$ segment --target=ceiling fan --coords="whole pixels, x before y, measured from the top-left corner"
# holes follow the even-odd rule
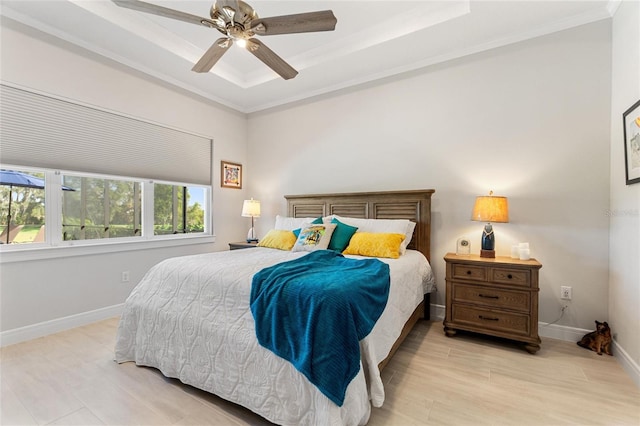
[[[331,10],[278,16],[265,18],[260,18],[251,6],[241,0],[219,0],[210,8],[210,18],[206,18],[145,2],[137,0],[111,0],[118,6],[208,27],[217,29],[226,36],[217,39],[194,66],[191,71],[202,73],[209,72],[216,63],[231,46],[234,42],[246,49],[283,78],[287,80],[295,77],[299,73],[269,48],[254,37],[254,35],[264,36],[295,33],[325,31],[333,31],[338,21]]]

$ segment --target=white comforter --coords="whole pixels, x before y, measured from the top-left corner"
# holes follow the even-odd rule
[[[168,259],[151,268],[127,299],[118,329],[115,356],[117,362],[134,361],[138,364],[158,368],[165,376],[172,377],[246,407],[273,422],[284,425],[351,425],[364,424],[368,421],[371,405],[380,406],[384,401],[384,391],[377,364],[387,356],[407,319],[433,285],[431,269],[422,253],[410,250],[398,259],[380,259],[390,265],[391,289],[387,306],[370,334],[361,341],[362,362],[360,372],[348,387],[343,407],[335,405],[289,363],[258,344],[249,304],[252,276],[262,268],[307,254],[264,248],[252,248]],[[365,381],[365,370],[369,377]]]

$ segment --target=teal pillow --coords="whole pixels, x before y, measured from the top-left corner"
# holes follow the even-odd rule
[[[317,218],[310,223],[312,224],[322,224],[323,222],[323,218],[321,217],[319,217]],[[301,230],[301,228],[299,228],[292,230],[297,239],[299,236],[299,234]]]
[[[357,230],[358,228],[343,223],[334,218],[330,222],[337,225],[332,236],[329,244],[328,249],[340,252],[344,251],[348,245],[350,240]]]

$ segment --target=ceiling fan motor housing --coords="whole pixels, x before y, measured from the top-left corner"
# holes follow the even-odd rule
[[[210,15],[218,30],[222,33],[234,39],[242,39],[246,40],[255,35],[255,34],[250,28],[251,21],[258,18],[258,15],[253,8],[243,1],[236,1],[236,8],[223,4],[226,2],[217,2],[211,8]]]

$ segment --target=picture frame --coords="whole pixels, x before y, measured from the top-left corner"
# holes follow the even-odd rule
[[[625,152],[625,169],[626,185],[640,183],[640,99],[623,113],[624,144]]]
[[[242,172],[242,165],[237,163],[228,162],[223,160],[221,163],[221,187],[226,188],[242,189],[242,181],[243,177]]]

